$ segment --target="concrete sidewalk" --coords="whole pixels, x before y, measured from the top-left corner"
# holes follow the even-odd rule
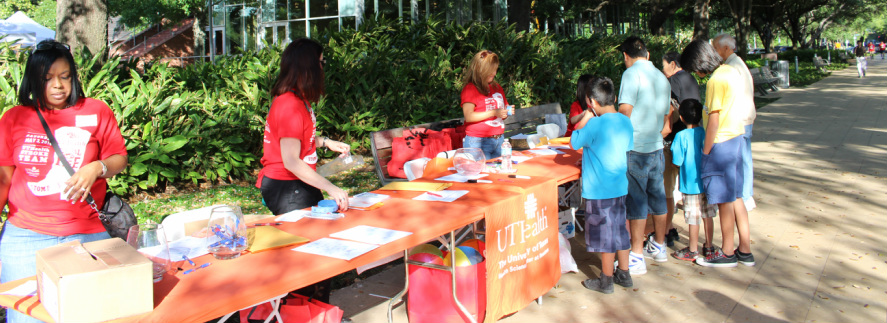
[[[600,259],[585,252],[582,237],[571,239],[573,252],[581,272],[564,274],[558,286],[543,296],[543,305],[533,304],[500,322],[885,322],[887,316],[887,197],[887,61],[877,58],[869,63],[868,78],[857,78],[854,65],[806,88],[780,90],[781,99],[760,109],[754,128],[755,196],[758,208],[750,212],[752,249],[758,263],[756,267],[708,268],[670,258],[667,263],[648,262],[648,274],[633,277],[635,286],[629,289],[617,286],[615,294],[605,295],[585,289],[579,284],[583,279],[600,275]],[[334,292],[332,302],[341,307],[354,322],[382,322],[386,320],[386,300],[369,294],[393,296],[403,284],[403,267],[399,266],[366,280]],[[687,240],[687,227],[679,213],[674,219],[682,239],[673,248],[683,248]],[[395,322],[407,322],[402,306],[395,311]],[[715,244],[720,245],[720,231],[716,222]]]

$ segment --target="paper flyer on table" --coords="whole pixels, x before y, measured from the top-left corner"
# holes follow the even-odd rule
[[[208,253],[206,246],[205,238],[191,237],[189,236],[169,243],[170,260],[174,261],[183,260],[182,256],[186,256],[189,258],[196,258]]]
[[[283,214],[277,217],[274,221],[281,222],[296,222],[301,219],[309,215],[312,212],[305,210],[295,210]]]
[[[457,173],[456,174],[452,174],[445,176],[437,178],[434,180],[440,181],[457,182],[461,182],[463,183],[471,179],[479,179],[487,176],[490,174],[481,174],[469,176],[464,176]]]
[[[469,192],[468,190],[445,190],[443,191],[431,192],[427,192],[413,198],[413,200],[422,201],[433,201],[452,202],[463,196]],[[438,194],[440,196],[434,196]]]
[[[541,156],[550,155],[565,154],[565,153],[555,149],[533,149],[526,152]]]
[[[390,195],[379,194],[368,192],[364,192],[349,198],[349,207],[367,208],[376,204],[390,199]]]
[[[331,234],[330,237],[355,241],[377,245],[383,245],[407,236],[411,235],[411,232],[401,231],[363,225],[360,225],[355,227]]]
[[[0,293],[0,294],[4,295],[27,296],[32,296],[37,294],[37,280],[30,280],[10,290]]]
[[[292,249],[291,250],[312,254],[341,259],[345,260],[349,260],[373,250],[379,246],[375,245],[358,242],[327,238],[322,238],[318,240]]]

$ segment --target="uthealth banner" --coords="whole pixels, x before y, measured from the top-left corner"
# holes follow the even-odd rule
[[[493,322],[506,315],[516,312],[547,292],[556,284],[560,277],[557,229],[557,185],[555,179],[540,177],[533,177],[536,185],[524,186],[521,194],[513,197],[513,203],[505,203],[505,207],[488,210],[485,216],[486,226],[487,298],[486,322]]]

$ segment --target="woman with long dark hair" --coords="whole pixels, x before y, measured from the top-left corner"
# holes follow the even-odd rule
[[[84,96],[73,57],[67,45],[48,39],[37,44],[27,61],[18,95],[19,105],[6,112],[0,120],[0,209],[8,205],[9,211],[0,238],[0,261],[2,265],[0,281],[7,282],[36,275],[36,251],[65,242],[79,240],[83,243],[111,238],[98,217],[98,212],[86,202],[87,195],[92,195],[100,210],[107,190],[106,179],[122,171],[127,164],[125,144],[113,111],[103,102]],[[60,161],[49,139],[38,114],[43,116],[62,153],[75,172],[72,176]],[[40,322],[11,309],[7,311],[7,322]]]
[[[325,147],[333,151],[345,154],[349,152],[350,145],[316,135],[316,118],[311,104],[316,103],[324,93],[323,47],[315,41],[302,38],[294,41],[287,46],[281,55],[281,68],[277,81],[272,90],[273,100],[266,121],[263,144],[262,170],[259,175],[257,185],[261,190],[264,201],[271,212],[276,215],[317,205],[323,198],[323,190],[338,204],[340,212],[348,209],[348,194],[343,190],[316,173],[317,147]],[[329,303],[330,280],[326,280],[298,291],[298,293]]]

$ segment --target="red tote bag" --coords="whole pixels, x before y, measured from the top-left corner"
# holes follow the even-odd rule
[[[405,163],[408,161],[424,157],[433,158],[439,153],[445,151],[452,150],[452,140],[450,135],[437,131],[420,128],[415,129],[408,129],[403,131],[403,137],[395,137],[392,141],[392,158],[387,165],[389,177],[407,178],[403,168]]]
[[[409,322],[414,323],[454,323],[471,322],[458,309],[452,298],[451,275],[448,271],[412,265],[409,265],[409,283],[407,307]],[[457,297],[461,303],[478,323],[483,322],[485,314],[486,302],[486,274],[485,261],[474,265],[457,267],[456,272]]]
[[[280,305],[279,311],[283,321],[277,323],[340,323],[343,317],[343,311],[338,307],[315,300],[311,300],[304,296],[296,294],[290,294],[285,300],[285,304]],[[263,303],[253,308],[240,310],[240,321],[244,323],[251,321],[262,322],[270,315],[273,309],[270,303]],[[269,322],[277,322],[276,318]]]

